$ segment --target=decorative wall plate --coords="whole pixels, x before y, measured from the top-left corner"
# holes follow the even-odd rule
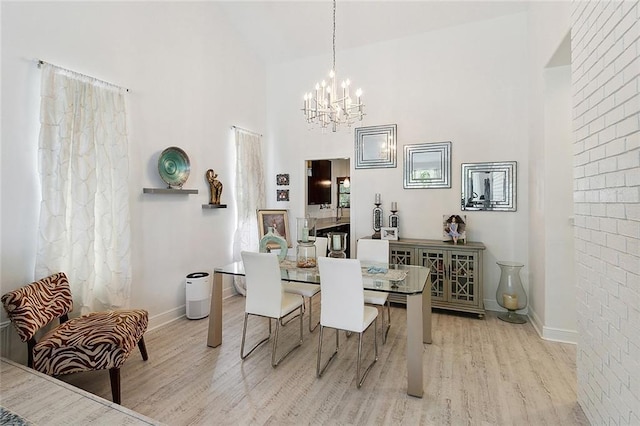
[[[158,165],[158,169],[161,179],[168,184],[170,188],[181,188],[188,178],[190,173],[190,161],[188,155],[181,149],[177,147],[169,147],[162,152],[159,158]]]

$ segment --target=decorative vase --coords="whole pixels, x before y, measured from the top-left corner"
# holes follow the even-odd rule
[[[270,252],[274,249],[279,249],[278,257],[279,261],[283,261],[286,257],[288,249],[287,241],[278,235],[273,232],[273,227],[268,227],[268,231],[263,237],[260,241],[259,250],[261,253]]]
[[[496,299],[498,304],[507,310],[507,312],[499,313],[498,318],[504,321],[513,323],[522,324],[527,322],[525,316],[517,314],[516,311],[523,309],[527,306],[527,296],[522,285],[519,273],[524,264],[515,262],[499,261],[497,263],[501,270],[501,274],[499,284],[496,293]]]
[[[380,194],[376,192],[375,197],[375,206],[372,212],[372,222],[374,233],[371,237],[373,239],[381,239],[381,229],[383,226],[383,209],[379,206],[381,205]]]

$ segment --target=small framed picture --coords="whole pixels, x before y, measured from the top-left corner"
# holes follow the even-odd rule
[[[259,238],[262,239],[268,231],[269,227],[273,228],[273,233],[285,239],[287,242],[288,247],[293,247],[292,246],[289,236],[289,230],[288,210],[264,209],[259,209],[257,212]]]
[[[277,174],[276,179],[278,187],[279,186],[288,186],[290,181],[290,179],[289,174]]]
[[[285,190],[277,190],[277,201],[289,201],[289,190],[287,189]]]
[[[450,241],[456,244],[460,241],[464,245],[466,242],[467,215],[446,214],[442,216],[443,240],[444,242]]]
[[[381,239],[386,240],[398,240],[398,228],[388,227],[382,227],[381,230]]]

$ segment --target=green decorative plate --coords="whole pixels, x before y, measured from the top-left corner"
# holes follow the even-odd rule
[[[158,163],[158,169],[160,176],[164,182],[168,184],[170,188],[176,187],[181,188],[188,178],[190,173],[190,163],[189,158],[183,150],[177,147],[168,147],[161,154]]]

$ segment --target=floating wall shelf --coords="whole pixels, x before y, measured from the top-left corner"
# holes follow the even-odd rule
[[[198,194],[198,189],[186,189],[164,188],[143,188],[143,193],[154,194],[181,194],[185,195],[190,194]]]
[[[203,204],[202,207],[204,209],[212,209],[227,208],[227,205],[225,204]]]

